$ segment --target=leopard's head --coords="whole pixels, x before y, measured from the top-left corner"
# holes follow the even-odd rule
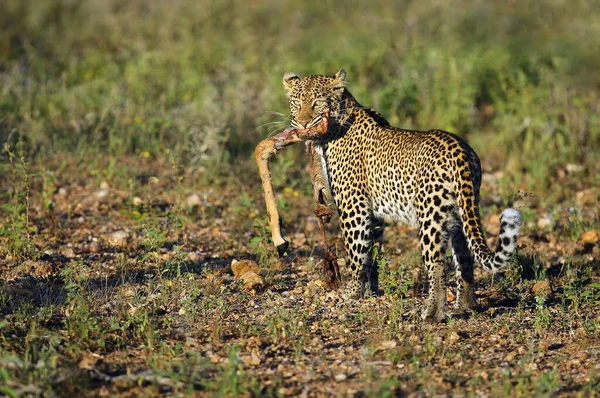
[[[342,113],[341,110],[342,106],[341,102],[344,97],[346,73],[344,69],[340,69],[334,76],[313,75],[301,78],[292,72],[286,72],[283,77],[283,84],[287,91],[291,115],[292,118],[291,123],[292,127],[300,129],[309,128],[318,125],[324,112],[328,110],[334,119]]]

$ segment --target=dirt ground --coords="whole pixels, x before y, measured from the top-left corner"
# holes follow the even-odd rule
[[[13,199],[5,203],[3,244],[5,258],[0,261],[0,392],[10,396],[181,396],[424,396],[437,395],[460,396],[596,396],[600,388],[600,258],[597,187],[586,188],[575,171],[558,170],[554,182],[563,187],[549,200],[521,192],[513,195],[514,206],[521,209],[525,220],[518,257],[504,273],[494,276],[476,270],[476,286],[480,309],[469,316],[450,316],[441,324],[424,324],[420,317],[426,291],[415,230],[401,225],[386,225],[385,256],[380,262],[381,295],[357,301],[345,301],[337,290],[326,289],[317,261],[321,248],[308,185],[304,179],[292,186],[277,186],[279,204],[292,250],[288,257],[279,261],[269,238],[258,176],[240,177],[236,173],[208,183],[165,162],[138,157],[121,160],[113,171],[109,162],[78,166],[67,160],[55,166],[31,164],[29,181],[17,170],[3,182]],[[486,173],[482,190],[482,218],[489,244],[493,246],[499,230],[498,217],[503,207],[502,173]],[[342,260],[344,253],[335,219],[328,229]],[[448,275],[450,306],[455,286],[452,270]],[[12,212],[18,201],[28,204],[29,212]],[[242,264],[254,273],[251,278],[235,268]]]

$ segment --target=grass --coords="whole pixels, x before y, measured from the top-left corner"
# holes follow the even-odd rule
[[[598,243],[582,243],[583,233],[600,229],[598,202],[600,179],[600,14],[593,0],[506,3],[477,0],[441,2],[378,1],[355,0],[342,4],[310,1],[301,6],[289,1],[6,0],[0,18],[0,318],[0,395],[162,395],[263,396],[354,394],[396,396],[417,391],[433,394],[552,396],[557,394],[587,396],[597,394],[600,285]],[[301,74],[332,74],[342,66],[348,71],[349,88],[362,104],[376,108],[395,125],[408,128],[449,130],[466,138],[481,157],[486,174],[482,188],[483,218],[487,237],[498,235],[493,216],[510,203],[521,209],[525,222],[518,259],[500,278],[477,273],[477,291],[484,309],[467,318],[450,316],[444,325],[424,325],[419,321],[425,287],[415,230],[387,225],[385,253],[377,253],[383,295],[351,305],[317,284],[316,231],[310,231],[313,207],[302,148],[289,148],[273,160],[274,184],[294,258],[282,263],[274,255],[252,152],[257,142],[284,127],[288,110],[280,79],[287,69]],[[255,295],[228,273],[232,258],[250,257],[260,264],[266,286]],[[549,281],[551,294],[533,292],[534,284]],[[124,238],[117,244],[110,243],[115,232]]]

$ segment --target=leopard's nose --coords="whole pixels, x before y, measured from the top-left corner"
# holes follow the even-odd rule
[[[305,121],[297,120],[298,123],[302,128],[306,128],[310,122],[310,120]]]

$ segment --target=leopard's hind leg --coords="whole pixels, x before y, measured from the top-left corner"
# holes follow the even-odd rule
[[[436,322],[442,321],[446,315],[446,261],[445,256],[449,235],[448,230],[453,218],[452,210],[456,205],[450,192],[446,190],[439,190],[435,193],[431,192],[431,186],[422,185],[425,192],[419,196],[432,198],[417,205],[417,213],[419,220],[419,229],[421,252],[427,273],[429,290],[424,311],[422,317],[425,321]]]
[[[455,312],[459,314],[475,310],[477,305],[474,288],[474,258],[467,245],[466,239],[462,231],[462,227],[451,229],[451,236],[453,260],[456,270],[457,293],[454,308]]]
[[[377,295],[379,292],[379,266],[378,261],[383,255],[383,247],[384,221],[377,219],[372,220],[371,227],[373,239],[373,245],[367,265],[368,287],[370,291],[369,293]],[[377,252],[374,251],[376,248]]]

